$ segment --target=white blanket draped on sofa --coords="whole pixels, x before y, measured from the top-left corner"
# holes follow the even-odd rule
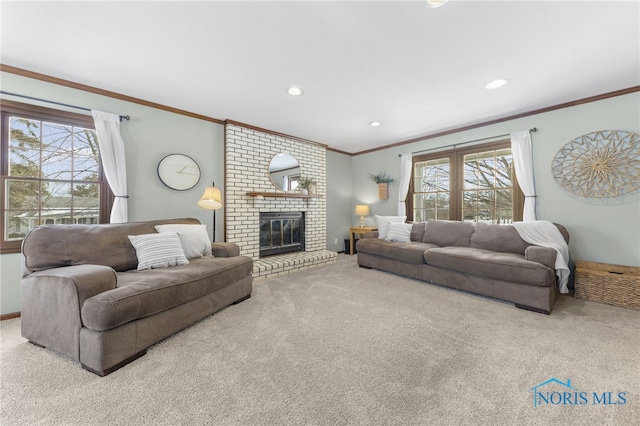
[[[568,265],[569,261],[569,251],[568,246],[562,235],[556,226],[552,222],[541,220],[536,221],[518,222],[513,222],[512,224],[519,234],[522,239],[528,243],[555,249],[558,254],[556,258],[555,266],[559,284],[559,292],[565,294],[569,292],[567,285],[570,272]]]

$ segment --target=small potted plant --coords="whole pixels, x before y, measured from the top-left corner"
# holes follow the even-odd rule
[[[384,172],[380,172],[376,175],[369,173],[369,176],[374,182],[378,184],[379,192],[379,199],[384,200],[388,199],[388,183],[393,182],[393,178],[392,178]]]
[[[313,191],[317,183],[314,179],[305,177],[301,177],[298,181],[298,186],[301,190],[301,193],[305,195],[313,193]]]

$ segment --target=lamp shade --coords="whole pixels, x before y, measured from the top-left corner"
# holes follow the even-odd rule
[[[447,3],[450,0],[426,0],[429,7],[434,8],[439,7]]]
[[[369,207],[368,205],[356,205],[355,210],[355,215],[362,216],[367,216],[370,214]]]
[[[207,187],[202,197],[198,202],[198,206],[205,209],[212,210],[216,210],[222,208],[221,196],[221,192],[219,188],[213,187]]]

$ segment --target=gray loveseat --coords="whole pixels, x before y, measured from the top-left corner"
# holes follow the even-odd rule
[[[410,242],[389,241],[377,238],[377,232],[366,233],[357,243],[358,263],[361,267],[377,269],[453,288],[512,302],[519,308],[550,314],[558,293],[556,282],[555,262],[557,253],[553,248],[531,245],[525,242],[513,226],[463,222],[430,220],[422,223],[414,223],[411,228]],[[566,241],[569,242],[569,234],[563,226],[555,224]]]
[[[178,224],[200,224],[196,219],[173,219],[133,223],[93,225],[52,225],[35,228],[25,237],[22,248],[25,264],[21,285],[22,297],[21,327],[23,337],[35,344],[64,354],[80,362],[85,369],[103,376],[145,354],[148,347],[225,307],[250,297],[252,290],[252,259],[239,254],[239,248],[233,243],[212,243],[213,257],[193,258],[185,265],[138,271],[137,253],[127,236],[156,233],[155,225]]]

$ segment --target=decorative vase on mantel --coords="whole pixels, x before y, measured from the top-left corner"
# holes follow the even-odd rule
[[[301,194],[306,195],[313,193],[313,189],[314,189],[317,183],[314,179],[305,177],[303,177],[298,180],[298,185],[300,189],[301,193]]]

